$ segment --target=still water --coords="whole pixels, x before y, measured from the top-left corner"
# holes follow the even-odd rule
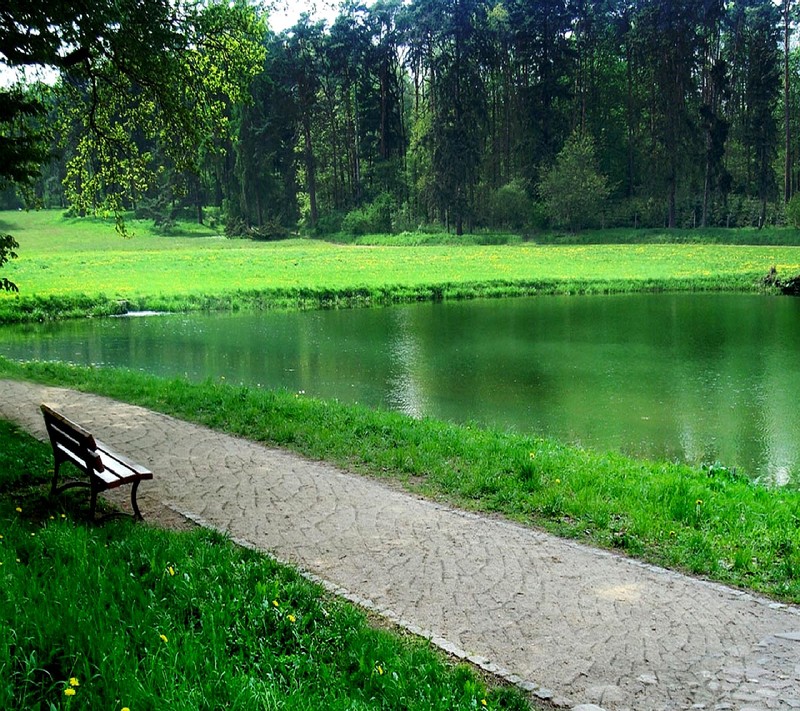
[[[800,480],[800,299],[761,296],[684,294],[562,297],[410,305],[378,309],[221,315],[176,315],[92,320],[0,329],[0,355],[20,359],[36,359],[123,366],[166,376],[185,375],[194,379],[217,378],[399,410],[407,414],[480,424],[552,437],[589,448],[699,464],[719,462],[781,485]]]

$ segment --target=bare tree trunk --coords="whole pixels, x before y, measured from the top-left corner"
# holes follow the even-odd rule
[[[309,196],[310,206],[310,216],[311,226],[314,227],[318,220],[318,214],[316,188],[316,180],[314,160],[312,145],[310,118],[306,115],[303,119],[304,145],[305,160],[306,166],[306,179]]]
[[[784,198],[787,203],[791,197],[792,190],[791,171],[792,162],[791,156],[790,107],[790,86],[789,65],[790,43],[791,34],[790,23],[790,12],[791,0],[784,0],[783,16],[784,20],[784,109],[785,147]]]

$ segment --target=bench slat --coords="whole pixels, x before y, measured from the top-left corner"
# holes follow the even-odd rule
[[[99,455],[100,454],[104,464],[105,464],[109,457],[133,472],[142,475],[142,478],[152,479],[152,472],[145,467],[132,461],[123,455],[116,452],[106,445],[98,440],[95,439]]]
[[[152,473],[142,467],[143,471],[137,471],[133,470],[122,463],[110,452],[102,450],[97,450],[105,470],[96,474],[111,488],[133,481],[147,479],[152,479]]]
[[[76,466],[87,474],[91,472],[98,473],[98,467],[102,467],[102,461],[99,455],[95,452],[88,451],[80,454],[86,454],[84,459],[72,449],[64,445],[62,442],[56,441],[53,446],[62,456],[65,461],[70,461]]]

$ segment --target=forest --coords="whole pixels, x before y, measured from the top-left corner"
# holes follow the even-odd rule
[[[197,143],[189,160],[175,162],[156,139],[134,130],[133,139],[156,179],[123,185],[120,206],[167,228],[179,214],[218,221],[228,234],[273,240],[301,229],[311,234],[405,232],[434,226],[458,233],[488,228],[528,233],[547,228],[575,230],[596,227],[753,227],[790,222],[800,206],[794,196],[800,189],[800,57],[795,39],[795,6],[788,0],[416,0],[380,0],[369,6],[346,2],[329,24],[305,15],[292,27],[276,34],[265,21],[259,66],[242,97],[224,99],[225,132]],[[86,210],[73,166],[81,150],[73,94],[92,90],[89,84],[62,81],[54,86],[29,85],[49,106],[53,156],[33,185],[32,197],[41,204]],[[18,199],[9,189],[0,197],[0,207],[16,207]],[[88,207],[103,205],[94,194]]]

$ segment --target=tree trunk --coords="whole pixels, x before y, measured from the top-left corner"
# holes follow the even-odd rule
[[[314,159],[312,145],[310,119],[306,114],[303,119],[304,143],[304,148],[306,168],[306,179],[310,205],[310,216],[311,226],[314,227],[318,220],[318,214],[316,188],[316,181]]]
[[[783,17],[784,15],[784,101],[785,145],[784,184],[784,198],[787,203],[791,197],[792,190],[791,175],[791,143],[790,120],[790,81],[789,62],[791,31],[790,30],[790,12],[791,0],[784,0]]]

